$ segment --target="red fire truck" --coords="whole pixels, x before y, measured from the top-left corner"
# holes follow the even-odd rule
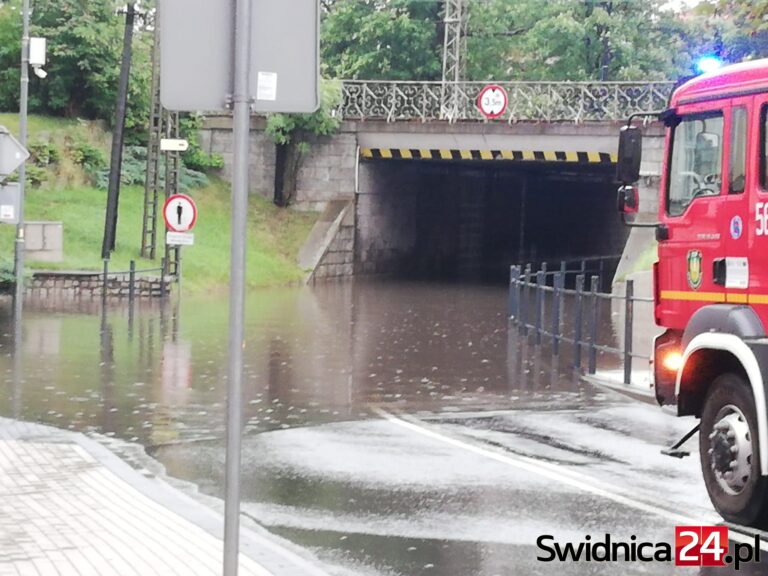
[[[668,109],[658,116],[666,127],[664,164],[661,179],[658,221],[651,224],[629,223],[636,226],[654,226],[658,243],[658,261],[653,270],[656,323],[667,330],[655,340],[653,365],[656,398],[661,405],[675,405],[679,416],[692,415],[699,418],[699,450],[704,481],[714,506],[726,520],[752,526],[768,528],[768,407],[765,400],[768,381],[768,116],[768,59],[728,66],[688,81],[673,92]],[[641,132],[630,120],[620,133],[618,178],[623,184],[619,191],[619,208],[625,220],[638,208],[638,191],[633,185],[640,180]],[[695,428],[668,453],[681,457],[680,445],[695,433]]]

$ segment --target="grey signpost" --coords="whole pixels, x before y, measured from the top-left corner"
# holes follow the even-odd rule
[[[319,105],[319,0],[160,0],[158,4],[161,34],[161,103],[169,110],[203,111],[233,108],[233,150],[229,340],[225,514],[223,572],[225,576],[236,576],[238,569],[240,492],[240,464],[242,421],[242,373],[244,338],[244,313],[249,157],[250,112],[314,112]]]
[[[0,126],[0,182],[23,165],[29,154],[26,148],[17,140],[13,137],[5,127]],[[20,183],[4,183],[0,184],[0,223],[7,224],[21,224],[21,188]]]

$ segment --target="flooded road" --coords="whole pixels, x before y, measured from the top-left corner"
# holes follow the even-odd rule
[[[247,305],[244,391],[243,470],[243,512],[271,531],[315,552],[331,574],[478,576],[518,574],[612,574],[617,572],[667,574],[674,570],[669,563],[540,562],[536,539],[548,534],[560,542],[580,542],[588,535],[672,543],[675,524],[718,522],[706,496],[695,456],[679,462],[659,455],[659,450],[687,431],[691,423],[624,396],[579,383],[564,352],[559,362],[506,327],[506,287],[357,282],[304,289],[265,290],[252,294]],[[141,444],[175,476],[196,483],[207,495],[223,496],[227,307],[225,299],[184,300],[167,308],[115,309],[102,316],[97,304],[78,313],[47,310],[43,304],[28,307],[20,367],[14,364],[14,345],[9,328],[0,338],[0,369],[3,375],[2,415],[105,434]],[[603,337],[611,338],[610,309],[601,317]],[[617,360],[602,356],[600,366],[612,367]],[[699,569],[680,569],[680,573],[695,574]]]

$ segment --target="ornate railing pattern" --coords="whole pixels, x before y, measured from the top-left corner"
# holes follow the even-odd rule
[[[674,86],[674,82],[498,82],[507,92],[509,101],[506,113],[497,120],[512,123],[520,121],[573,122],[622,120],[634,113],[661,110],[665,107]],[[417,121],[446,120],[452,122],[465,120],[482,121],[486,120],[476,107],[476,97],[487,83],[477,82],[444,83],[436,82],[345,81],[343,85],[343,101],[340,112],[345,119],[399,121]]]

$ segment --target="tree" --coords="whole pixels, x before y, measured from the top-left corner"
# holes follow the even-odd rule
[[[416,0],[338,0],[331,2],[326,2],[322,20],[322,58],[327,73],[332,77],[348,79],[421,80],[439,79],[441,72],[441,48],[437,27],[439,4],[435,2],[420,2]]]
[[[686,68],[690,58],[683,50],[685,25],[675,14],[662,8],[662,0],[637,1],[633,0],[552,0],[545,2],[537,0],[470,2],[468,75],[474,79],[580,80],[620,80],[676,77],[679,70]]]
[[[101,119],[112,124],[120,63],[124,19],[116,13],[121,4],[116,0],[35,0],[31,18],[31,35],[46,37],[48,50],[47,78],[30,77],[30,112],[91,119]],[[4,110],[18,109],[19,76],[21,41],[21,0],[0,3],[0,106]],[[132,70],[129,98],[129,112],[126,122],[128,141],[135,141],[137,133],[145,130],[149,108],[151,33],[141,24],[136,31],[134,46],[135,65]]]
[[[323,80],[321,86],[321,101],[320,108],[312,114],[273,114],[268,117],[266,131],[276,143],[276,160],[274,194],[274,203],[284,208],[290,204],[295,193],[297,175],[302,157],[309,149],[309,139],[318,136],[326,136],[335,132],[340,124],[340,118],[335,112],[341,101],[342,96],[340,82],[333,80]]]
[[[693,10],[693,15],[706,41],[701,50],[716,53],[728,62],[737,62],[750,58],[768,57],[768,0],[709,0],[701,3]]]

